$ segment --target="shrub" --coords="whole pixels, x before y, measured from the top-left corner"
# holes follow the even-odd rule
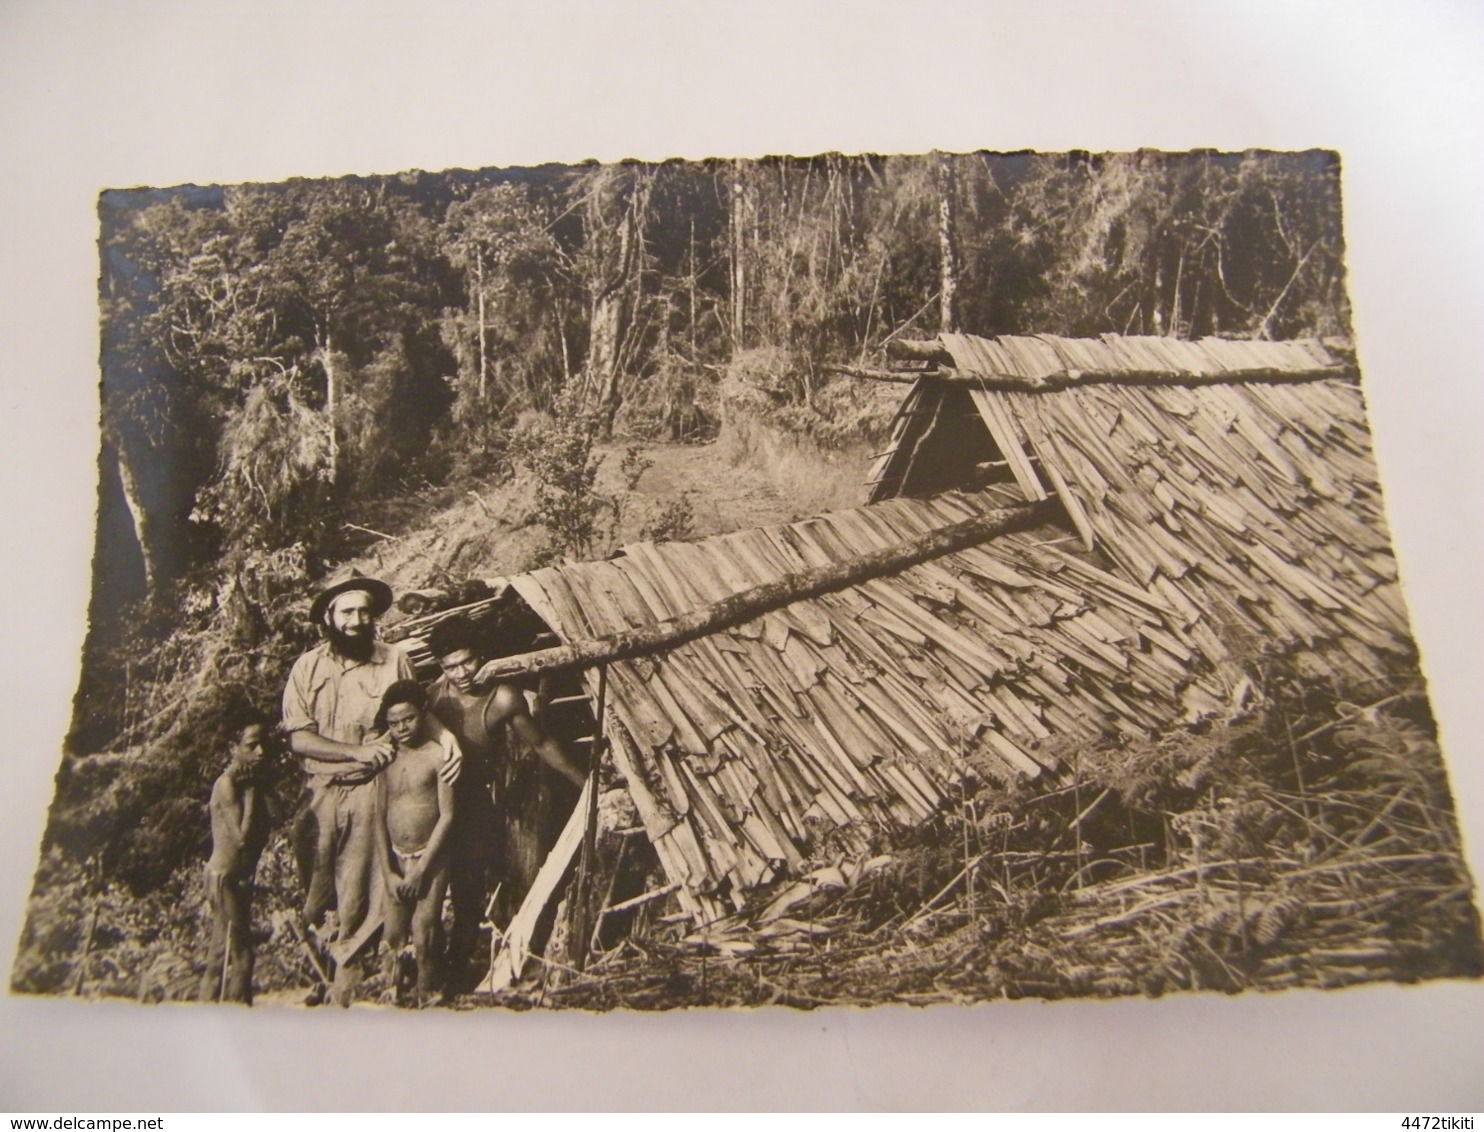
[[[535,519],[547,528],[551,540],[546,559],[592,557],[604,514],[615,517],[616,501],[595,489],[601,457],[593,451],[604,430],[601,412],[585,407],[575,387],[567,387],[558,398],[550,418],[526,414],[512,436],[511,456],[514,463],[532,477],[535,491]]]

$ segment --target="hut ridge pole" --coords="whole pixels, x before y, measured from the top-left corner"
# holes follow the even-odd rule
[[[860,380],[905,384],[924,382],[967,386],[979,390],[1046,393],[1074,386],[1105,384],[1132,386],[1183,386],[1192,388],[1217,385],[1257,384],[1299,384],[1330,380],[1355,381],[1356,371],[1342,363],[1334,366],[1302,370],[1284,370],[1269,368],[1224,371],[1206,374],[1169,370],[1062,370],[1035,377],[954,369],[946,366],[934,369],[891,371],[835,365],[823,367],[826,371]]]
[[[997,536],[1029,528],[1050,517],[1049,506],[1044,502],[1003,507],[858,557],[786,575],[670,619],[604,637],[488,661],[475,677],[480,684],[528,675],[596,666],[656,654],[729,628],[800,601],[835,592],[987,541]]]

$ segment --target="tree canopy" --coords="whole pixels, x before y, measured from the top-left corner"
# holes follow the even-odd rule
[[[956,328],[969,332],[1148,333],[1285,337],[1346,332],[1337,164],[1331,154],[1140,154],[773,158],[756,161],[610,165],[106,193],[103,198],[104,429],[128,501],[149,587],[213,555],[307,543],[321,552],[326,522],[345,501],[457,465],[470,448],[488,448],[521,410],[548,409],[569,385],[613,427],[679,432],[711,375],[747,348],[780,348],[791,362],[781,397],[810,399],[827,364],[860,363],[892,335],[936,330],[947,299]]]

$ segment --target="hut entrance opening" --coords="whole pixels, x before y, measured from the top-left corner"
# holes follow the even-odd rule
[[[595,698],[597,673],[569,670],[504,680],[524,697],[530,718],[594,783],[601,803],[592,821],[577,810],[583,792],[541,758],[508,724],[503,730],[495,765],[484,770],[493,776],[495,866],[490,877],[486,920],[502,937],[517,920],[528,952],[571,957],[592,947],[603,949],[615,945],[631,925],[632,911],[605,911],[643,892],[660,866],[650,847],[619,783],[605,766],[592,776],[593,759],[601,759],[602,739]],[[426,644],[435,624],[458,616],[473,626],[479,657],[491,661],[564,643],[552,627],[507,583],[482,585],[476,599],[403,621],[388,632],[388,639],[400,641],[421,681],[431,682],[442,672]],[[547,865],[562,842],[572,838],[575,826],[595,826],[587,839],[594,849],[585,863],[580,854],[564,855],[555,870]],[[582,883],[573,882],[585,867]]]

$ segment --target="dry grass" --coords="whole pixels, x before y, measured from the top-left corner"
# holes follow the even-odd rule
[[[869,463],[870,445],[858,444],[833,453],[821,449],[806,438],[797,438],[756,418],[736,412],[728,417],[718,440],[719,447],[733,461],[762,469],[780,496],[789,501],[792,519],[861,505],[865,496],[862,471]]]

